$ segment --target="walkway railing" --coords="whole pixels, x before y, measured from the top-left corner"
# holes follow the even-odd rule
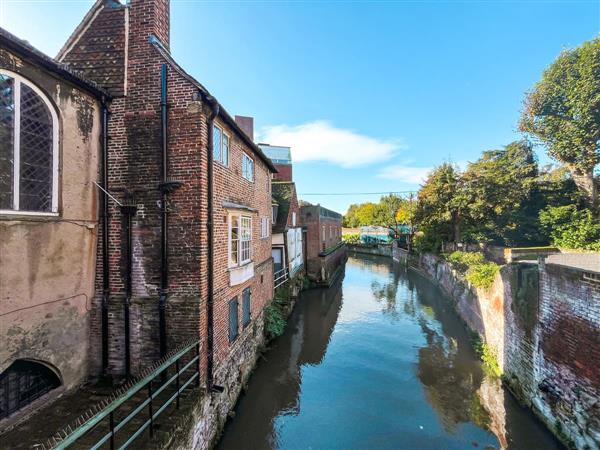
[[[289,273],[287,267],[285,267],[280,270],[276,272],[274,272],[274,290],[282,285],[287,281],[289,277]]]
[[[113,449],[125,449],[148,428],[150,437],[153,436],[156,418],[170,405],[175,401],[176,408],[179,409],[181,393],[193,383],[198,387],[200,382],[199,367],[199,341],[194,341],[168,356],[144,374],[140,380],[127,386],[101,405],[101,409],[94,413],[98,408],[93,409],[82,417],[74,428],[68,427],[49,440],[43,449],[66,449],[75,444],[94,450],[103,447]],[[134,400],[137,405],[128,410],[123,405]],[[123,437],[117,446],[115,437],[119,431]],[[174,368],[174,373],[169,377],[168,370]],[[170,385],[174,391],[171,396],[168,392]]]

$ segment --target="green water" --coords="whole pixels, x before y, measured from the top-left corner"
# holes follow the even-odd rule
[[[297,303],[284,335],[274,341],[250,380],[247,392],[239,399],[235,417],[228,422],[218,449],[498,449],[549,450],[563,448],[528,411],[521,408],[496,379],[485,375],[471,347],[467,332],[437,288],[419,275],[404,269],[385,258],[361,256],[348,259],[343,280],[329,289],[305,291]]]

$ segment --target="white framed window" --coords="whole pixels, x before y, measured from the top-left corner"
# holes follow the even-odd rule
[[[39,214],[55,215],[58,211],[58,117],[49,100],[39,88],[18,74],[0,68],[0,213]]]
[[[252,158],[250,157],[245,153],[243,153],[242,156],[242,176],[249,181],[254,181],[254,162]]]
[[[296,211],[292,212],[292,226],[295,227],[296,225],[296,212],[294,212]]]
[[[217,125],[213,125],[213,160],[218,162],[227,167],[229,163],[229,155],[230,139],[228,135]]]
[[[245,264],[251,261],[252,225],[252,218],[249,216],[238,214],[231,214],[229,217],[229,263],[230,267],[233,267]]]
[[[261,219],[261,238],[265,238],[269,237],[269,229],[271,225],[270,219],[268,217],[264,217],[262,218]]]

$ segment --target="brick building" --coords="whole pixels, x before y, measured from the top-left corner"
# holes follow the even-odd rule
[[[57,55],[60,61],[106,88],[113,96],[108,124],[109,141],[106,189],[114,199],[106,195],[106,235],[101,233],[96,281],[96,294],[92,302],[92,373],[116,376],[133,374],[189,339],[200,339],[204,380],[209,389],[214,384],[226,386],[229,403],[237,398],[240,383],[254,364],[255,350],[262,337],[262,311],[272,298],[272,268],[270,235],[261,234],[261,224],[271,216],[270,176],[275,170],[271,162],[211,94],[175,62],[170,53],[169,0],[132,0],[125,5],[115,0],[98,0]]]
[[[281,284],[290,278],[294,279],[303,272],[304,260],[303,247],[303,232],[299,220],[299,208],[295,184],[292,178],[292,167],[291,152],[289,147],[273,146],[266,144],[258,144],[264,153],[271,159],[278,172],[274,175],[272,185],[272,199],[273,203],[272,220],[272,254],[273,258],[276,284]]]
[[[109,95],[93,83],[66,69],[28,44],[0,28],[0,425],[0,429],[57,395],[82,383],[87,377],[87,361],[89,350],[90,302],[94,292],[95,261],[98,230],[98,192],[94,183],[98,181],[103,149],[101,128],[103,105]]]
[[[314,205],[300,201],[300,222],[306,231],[305,247],[306,259],[306,268],[308,277],[319,284],[330,285],[335,279],[346,259],[346,251],[342,241],[341,224],[342,218],[341,214],[325,208],[318,204]]]

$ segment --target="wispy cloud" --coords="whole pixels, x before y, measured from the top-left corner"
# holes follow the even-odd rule
[[[415,184],[421,184],[426,180],[427,176],[432,169],[432,167],[418,167],[407,165],[395,164],[397,165],[392,165],[382,168],[377,175],[380,179],[381,178],[399,181]]]
[[[259,134],[260,141],[275,145],[291,146],[293,160],[297,162],[310,161],[324,161],[346,168],[356,167],[384,161],[392,157],[396,152],[405,147],[399,140],[384,140],[364,135],[348,129],[338,128],[326,121],[316,121],[297,125],[280,125],[264,127]]]

